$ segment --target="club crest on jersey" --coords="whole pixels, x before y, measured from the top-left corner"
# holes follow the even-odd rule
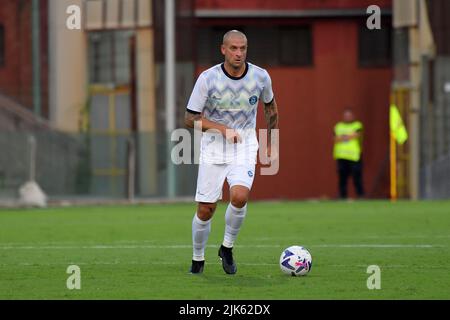
[[[248,171],[248,173],[249,177],[253,177],[253,172],[252,171]]]
[[[254,95],[249,98],[249,102],[252,106],[253,105],[257,103],[257,96]]]

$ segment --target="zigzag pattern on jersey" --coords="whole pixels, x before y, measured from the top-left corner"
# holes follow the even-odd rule
[[[205,117],[209,119],[226,125],[235,129],[247,129],[256,127],[256,122],[257,104],[251,105],[248,98],[255,95],[259,99],[263,89],[262,87],[265,77],[262,70],[250,65],[246,77],[241,81],[232,80],[225,75],[219,65],[217,65],[209,70],[205,73],[208,90],[208,98],[204,110]]]
[[[256,126],[255,119],[256,121],[256,113],[257,109],[253,107],[253,110],[249,112],[242,111],[232,112],[228,110],[220,110],[216,108],[211,108],[207,105],[204,110],[204,116],[209,120],[224,124],[234,129],[246,129],[255,128]]]
[[[237,97],[239,97],[242,93],[246,93],[248,98],[249,96],[255,95],[259,96],[259,95],[262,90],[258,85],[256,81],[252,81],[251,83],[243,85],[237,86],[238,85],[230,86],[228,82],[227,84],[223,86],[219,86],[219,84],[218,83],[211,87],[208,91],[208,96],[211,97],[215,94],[220,96],[222,97],[228,92],[232,94]]]
[[[209,89],[208,92],[208,96],[212,97],[214,93],[222,97],[228,92],[236,97],[240,97],[241,93],[246,93],[248,98],[253,95],[259,96],[262,90],[262,88],[257,84],[262,83],[263,76],[254,72],[255,71],[253,67],[251,67],[244,81],[238,81],[229,79],[226,75],[224,75],[219,65],[213,70],[216,72],[210,72],[206,75],[207,85]]]
[[[250,111],[255,107],[249,104],[248,99],[255,94],[258,98],[262,89],[258,87],[256,82],[254,82],[250,85],[242,86],[231,86],[228,84],[222,87],[214,86],[208,91],[208,101],[211,107],[219,108],[224,110],[227,109],[240,109]],[[215,98],[220,98],[216,101]]]

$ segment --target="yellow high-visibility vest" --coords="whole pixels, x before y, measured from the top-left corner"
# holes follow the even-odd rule
[[[347,141],[335,142],[334,147],[333,153],[334,159],[341,159],[355,161],[359,161],[360,159],[362,149],[361,144],[361,138],[354,138]],[[350,123],[340,122],[336,124],[334,128],[334,132],[337,137],[345,135],[350,135],[362,130],[363,126],[361,122],[355,121]]]

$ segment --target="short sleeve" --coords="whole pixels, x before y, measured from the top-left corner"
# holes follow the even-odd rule
[[[274,96],[274,94],[272,88],[272,82],[270,76],[266,70],[264,70],[264,74],[265,74],[263,82],[263,85],[262,100],[264,103],[268,103],[272,101]]]
[[[196,112],[202,112],[203,109],[207,99],[207,96],[208,92],[206,79],[203,73],[198,77],[194,87],[187,105],[187,109]]]

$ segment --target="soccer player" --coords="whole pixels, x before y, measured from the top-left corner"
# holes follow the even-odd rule
[[[264,110],[268,128],[267,157],[272,161],[276,160],[275,149],[271,145],[271,129],[278,129],[278,111],[271,85],[271,79],[267,71],[246,61],[247,49],[247,38],[241,31],[231,30],[224,35],[220,51],[224,56],[224,62],[204,71],[198,78],[188,102],[185,118],[186,126],[192,128],[200,126],[202,133],[196,195],[194,200],[199,203],[192,224],[193,256],[190,272],[195,275],[203,272],[205,257],[204,253],[211,227],[211,220],[218,202],[222,197],[222,188],[226,178],[230,188],[230,200],[225,215],[226,224],[224,238],[218,252],[224,271],[228,274],[235,274],[238,270],[231,251],[247,212],[247,204],[255,173],[256,157],[259,146],[256,136],[256,122],[257,106],[260,98],[264,104]]]

